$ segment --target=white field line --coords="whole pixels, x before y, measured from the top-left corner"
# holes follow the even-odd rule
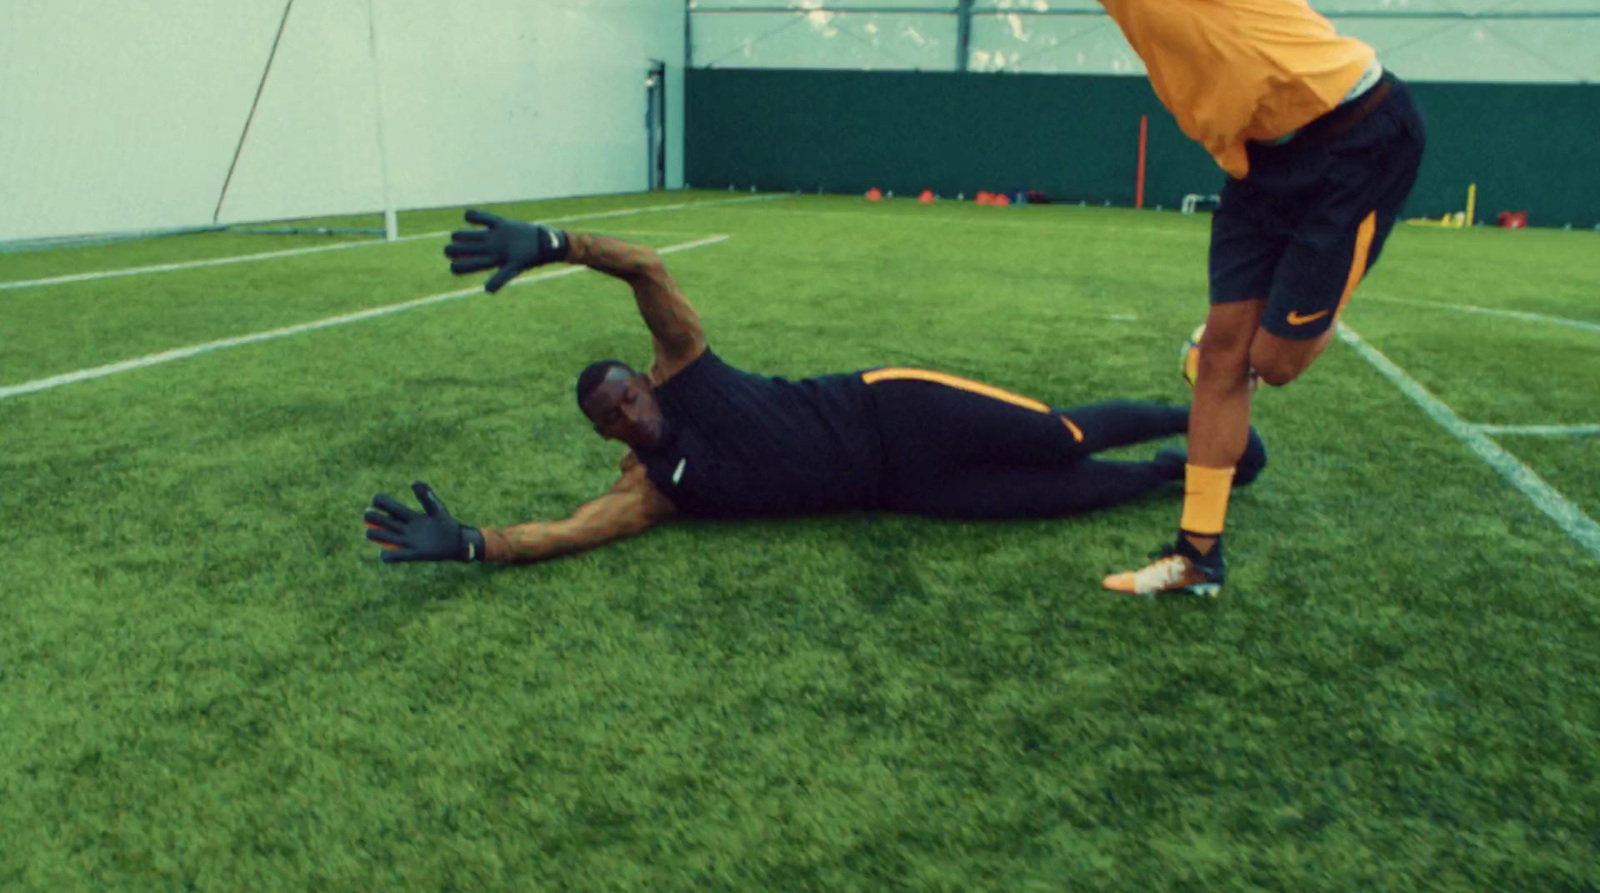
[[[772,212],[788,216],[842,217],[875,223],[879,221],[940,224],[950,227],[954,231],[967,227],[1027,228],[1031,230],[1050,230],[1116,233],[1134,233],[1159,236],[1209,238],[1209,230],[1200,228],[1187,228],[1128,226],[1016,219],[1009,220],[919,212],[903,214],[876,213],[870,210],[854,211],[825,211],[793,209]],[[993,213],[1004,215],[1007,210],[1001,209]]]
[[[37,279],[0,282],[0,291],[177,271],[198,268],[260,261],[355,248],[392,244],[383,240],[370,239],[333,244],[258,253],[59,276]],[[564,216],[540,221],[546,223],[561,223],[595,219],[602,219],[705,207],[792,198],[790,193],[637,207]],[[395,243],[447,237],[452,230],[433,231],[396,238]]]
[[[1451,408],[1429,392],[1400,368],[1346,325],[1340,324],[1338,330],[1340,339],[1351,346],[1404,394],[1419,406],[1430,418],[1463,443],[1550,518],[1595,558],[1600,560],[1600,526],[1577,506],[1475,426],[1462,421]]]
[[[1504,317],[1526,321],[1559,325],[1596,332],[1600,332],[1600,323],[1534,313],[1481,307],[1470,305],[1457,305],[1389,297],[1379,295],[1363,297],[1363,300],[1403,304],[1464,313],[1472,313]]]
[[[1520,435],[1561,437],[1568,436],[1600,435],[1600,424],[1592,425],[1508,425],[1479,424],[1468,426],[1479,433],[1486,435]]]
[[[219,350],[248,345],[393,314],[420,307],[484,293],[481,285],[300,324],[183,347],[114,363],[7,386],[0,386],[0,400],[6,399],[183,359]],[[588,269],[579,265],[517,278],[507,287],[514,287],[576,274]],[[668,254],[722,242],[730,238],[725,234],[660,248],[658,254]]]

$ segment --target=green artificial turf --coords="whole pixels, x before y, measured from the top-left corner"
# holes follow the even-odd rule
[[[584,272],[0,400],[0,474],[0,888],[7,890],[1421,890],[1596,891],[1600,875],[1600,561],[1353,352],[1337,342],[1301,382],[1257,395],[1254,419],[1272,454],[1266,474],[1232,499],[1228,585],[1217,602],[1125,600],[1099,590],[1101,575],[1137,565],[1175,529],[1180,501],[1172,494],[1071,521],[975,524],[864,516],[751,523],[679,523],[594,553],[534,567],[382,566],[358,519],[373,493],[428,480],[463,521],[491,526],[563,515],[613,482],[621,448],[596,439],[570,396],[576,371],[602,356],[646,363],[651,343],[624,284]],[[726,205],[727,193],[667,193],[501,207],[533,220],[691,202],[699,206],[570,222],[663,248],[722,233],[730,240],[668,255],[666,263],[701,314],[711,346],[732,364],[787,377],[909,363],[976,378],[1060,405],[1112,398],[1185,401],[1177,348],[1204,314],[1207,219],[1170,213],[801,197]],[[1471,424],[1599,424],[1600,332],[1448,309],[1462,304],[1600,322],[1600,237],[1585,233],[1401,229],[1345,320]],[[0,291],[0,387],[463,288],[433,237],[254,262]],[[325,244],[327,238],[211,234],[0,256],[0,282]],[[1600,518],[1596,436],[1498,441],[1588,513]],[[403,235],[453,229],[459,209],[401,215]]]

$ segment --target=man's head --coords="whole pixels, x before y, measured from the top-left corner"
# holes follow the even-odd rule
[[[589,365],[579,375],[576,392],[579,406],[603,438],[621,441],[636,449],[646,450],[655,448],[664,440],[667,432],[667,422],[647,378],[637,373],[629,366],[617,360],[602,360]]]

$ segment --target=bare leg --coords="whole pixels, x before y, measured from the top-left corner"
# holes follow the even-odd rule
[[[1257,300],[1213,304],[1208,317],[1189,422],[1188,441],[1190,465],[1213,469],[1230,469],[1236,466],[1245,451],[1248,438],[1251,403],[1249,376],[1252,343],[1256,333],[1263,302]],[[1209,551],[1217,537],[1189,535],[1189,540],[1202,554]]]
[[[1287,385],[1312,365],[1331,341],[1337,328],[1337,322],[1316,338],[1304,340],[1289,340],[1262,329],[1257,331],[1249,350],[1250,364],[1263,382],[1272,386],[1279,387]]]

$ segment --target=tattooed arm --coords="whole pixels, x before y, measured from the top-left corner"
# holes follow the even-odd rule
[[[655,340],[655,362],[651,377],[659,384],[690,364],[706,350],[706,344],[698,315],[666,269],[659,255],[651,248],[614,238],[585,233],[567,232],[569,243],[567,262],[584,265],[624,280],[632,287],[639,311]]]
[[[483,528],[485,562],[533,562],[578,552],[639,534],[672,515],[675,507],[649,481],[644,467],[631,453],[624,461],[624,474],[608,493],[581,506],[568,519],[551,522],[533,522],[499,529]]]

